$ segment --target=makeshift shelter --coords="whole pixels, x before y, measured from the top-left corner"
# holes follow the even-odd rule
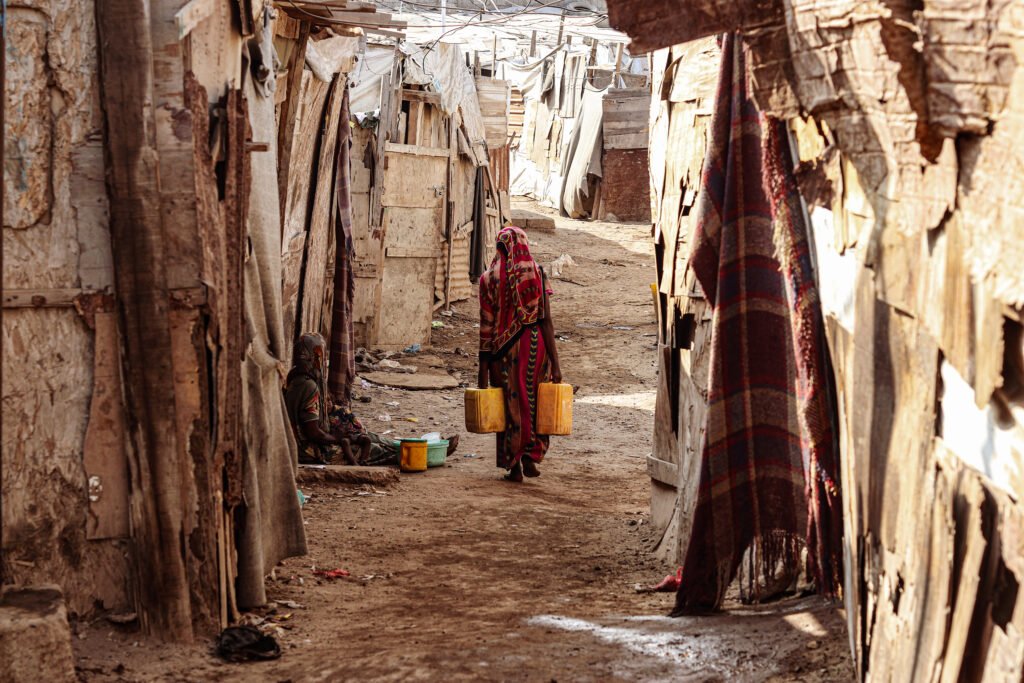
[[[692,502],[690,474],[705,409],[707,309],[685,270],[691,229],[672,215],[694,187],[689,161],[700,134],[676,136],[675,113],[706,126],[699,101],[686,93],[706,84],[714,41],[686,42],[738,30],[745,42],[754,99],[766,114],[787,121],[811,231],[820,297],[837,388],[845,533],[845,596],[854,661],[861,677],[882,680],[1016,680],[1024,667],[1024,601],[1018,588],[1024,576],[1021,544],[1024,455],[1024,353],[1021,318],[1020,196],[1022,45],[1010,5],[926,3],[917,9],[889,4],[793,2],[679,3],[609,1],[611,24],[633,36],[635,50],[661,49],[655,54],[656,93],[650,150],[662,210],[657,214],[663,355],[655,457],[650,461],[659,481],[677,481],[675,536],[685,535]],[[655,515],[668,530],[670,488],[655,484]]]
[[[471,276],[480,272],[501,221],[501,199],[489,168],[488,124],[482,114],[475,83],[459,47],[442,43],[426,48],[403,42],[397,49],[369,46],[366,72],[356,73],[355,114],[362,122],[354,132],[353,181],[353,236],[355,244],[355,320],[357,343],[383,349],[401,349],[415,343],[428,343],[435,309],[471,297]],[[504,148],[504,138],[491,133],[490,139],[499,151]],[[472,244],[479,243],[482,251],[473,254]]]
[[[499,191],[532,198],[571,217],[593,217],[605,214],[625,220],[646,220],[650,217],[647,196],[646,117],[649,67],[646,57],[634,58],[624,48],[622,34],[596,26],[593,20],[563,15],[556,24],[550,16],[542,18],[534,13],[511,13],[497,22],[473,26],[473,15],[449,13],[449,20],[460,28],[444,38],[462,46],[477,77],[482,108],[497,106],[505,110],[501,115],[511,122],[506,131],[508,160],[503,157],[505,145],[489,137],[492,173]],[[411,10],[403,16],[410,22],[413,39],[422,42],[442,31],[437,12]],[[603,164],[607,160],[611,165],[613,186],[602,196]],[[603,124],[606,105],[614,121],[606,132]],[[485,118],[494,122],[497,111],[485,113]],[[613,99],[603,104],[607,92]]]
[[[5,137],[4,291],[3,532],[2,583],[55,583],[63,589],[69,613],[84,618],[108,611],[135,612],[145,632],[185,641],[230,623],[239,608],[264,603],[263,579],[280,559],[305,552],[304,531],[294,482],[295,442],[284,409],[280,382],[297,329],[324,330],[338,340],[346,322],[332,315],[350,258],[345,244],[348,119],[346,81],[363,30],[399,29],[402,24],[361,4],[356,17],[341,3],[315,7],[308,3],[237,3],[110,0],[72,4],[52,0],[41,10],[9,7]]]

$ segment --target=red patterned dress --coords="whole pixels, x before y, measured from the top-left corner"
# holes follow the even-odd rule
[[[489,365],[491,385],[503,388],[506,411],[506,430],[497,435],[497,466],[512,470],[525,456],[536,463],[542,462],[549,445],[549,437],[536,434],[536,410],[538,385],[551,380],[551,364],[541,325],[548,308],[548,297],[551,293],[545,275],[529,253],[527,237],[519,228],[506,227],[499,233],[498,244],[504,245],[480,280],[480,361]]]

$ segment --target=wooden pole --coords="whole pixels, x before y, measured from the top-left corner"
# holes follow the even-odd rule
[[[561,13],[559,27],[558,37],[555,45],[561,45],[564,31],[565,17],[564,9]]]
[[[170,318],[170,286],[165,257],[170,250],[167,235],[189,240],[195,226],[188,224],[187,211],[161,212],[160,156],[155,134],[154,55],[148,3],[137,0],[110,0],[96,4],[102,108],[106,126],[106,177],[109,200],[111,244],[123,344],[125,390],[129,421],[132,492],[130,511],[132,527],[131,554],[135,572],[135,606],[143,632],[172,642],[193,640],[192,608],[185,556],[188,533],[183,523],[183,499],[190,494],[183,477],[185,446],[179,449]],[[166,164],[177,173],[190,172],[191,154],[184,162]]]
[[[446,195],[446,201],[445,205],[446,215],[447,257],[447,269],[445,283],[444,305],[446,310],[451,310],[451,285],[453,274],[453,243],[456,229],[455,220],[455,203],[453,199],[453,189],[455,170],[455,163],[458,156],[457,121],[454,115],[449,118],[449,155],[447,172]]]
[[[497,33],[493,33],[492,52],[492,61],[491,78],[494,79],[498,78],[497,69],[498,60],[497,53],[497,46],[498,42],[497,37]]]
[[[614,73],[611,86],[613,88],[619,88],[618,83],[620,75],[623,55],[624,45],[623,43],[619,43],[617,49],[617,53]]]
[[[537,30],[532,31],[530,48],[529,55],[530,58],[534,58],[536,56],[537,38]]]

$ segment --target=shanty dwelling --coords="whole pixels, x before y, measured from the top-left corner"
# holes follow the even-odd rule
[[[138,621],[145,634],[186,641],[215,632],[236,618],[238,609],[264,603],[264,578],[281,558],[305,553],[306,545],[294,480],[295,447],[280,388],[296,332],[317,329],[334,338],[351,333],[351,317],[332,313],[352,303],[346,280],[353,261],[347,243],[350,130],[347,82],[364,31],[388,31],[403,25],[361,3],[236,3],[171,0],[45,1],[6,9],[3,339],[2,583],[6,586],[57,586],[69,615],[81,619],[112,613]],[[67,673],[66,648],[57,640],[18,638],[15,630],[3,633],[4,654],[16,678],[54,661],[54,679]],[[352,380],[332,375],[332,386]]]
[[[712,126],[730,90],[716,91],[717,73],[730,73],[762,114],[756,135],[785,144],[802,196],[788,224],[806,226],[804,246],[816,265],[805,299],[823,317],[828,355],[816,365],[822,378],[834,377],[842,516],[845,601],[854,660],[861,678],[873,680],[1019,680],[1024,663],[1024,546],[1020,540],[1024,524],[1024,370],[1021,199],[1021,109],[1024,103],[1020,16],[1013,4],[925,3],[914,8],[889,3],[733,2],[609,1],[610,23],[632,35],[634,50],[656,50],[651,142],[661,312],[662,384],[658,396],[656,444],[651,462],[653,514],[666,531],[664,549],[688,564],[706,461],[701,446],[713,438],[708,425],[720,387],[715,383],[718,321],[725,314],[701,285],[703,223],[702,193],[715,186],[722,164]],[[768,160],[766,148],[751,143],[732,158],[743,166]],[[776,231],[776,254],[787,271],[785,236]],[[723,34],[731,57],[718,61]],[[763,360],[747,372],[770,373]],[[811,495],[821,480],[814,477],[805,488]]]
[[[610,89],[606,92],[603,103],[602,175],[595,215],[598,220],[637,222],[649,222],[651,218],[650,171],[648,152],[648,115],[651,99],[650,89]]]
[[[354,115],[362,122],[353,133],[353,223],[355,288],[354,313],[356,342],[367,347],[394,350],[429,341],[434,310],[471,297],[471,279],[485,268],[500,220],[500,196],[489,171],[489,145],[501,150],[505,142],[506,120],[494,121],[502,130],[500,144],[485,124],[474,80],[458,47],[442,43],[424,48],[404,42],[399,48],[370,46],[364,67],[356,75]]]

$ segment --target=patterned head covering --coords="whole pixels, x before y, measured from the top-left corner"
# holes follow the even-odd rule
[[[487,274],[487,280],[497,285],[497,305],[494,314],[494,328],[488,332],[490,339],[481,339],[488,351],[495,353],[501,351],[507,344],[516,338],[522,329],[539,321],[543,317],[544,283],[540,268],[530,253],[527,236],[519,227],[509,226],[502,229],[497,236],[498,249]]]
[[[295,343],[293,357],[293,366],[288,375],[286,384],[290,386],[293,381],[302,378],[307,378],[316,383],[319,395],[321,420],[325,419],[328,414],[326,383],[327,371],[327,344],[322,335],[315,333],[303,333]]]

